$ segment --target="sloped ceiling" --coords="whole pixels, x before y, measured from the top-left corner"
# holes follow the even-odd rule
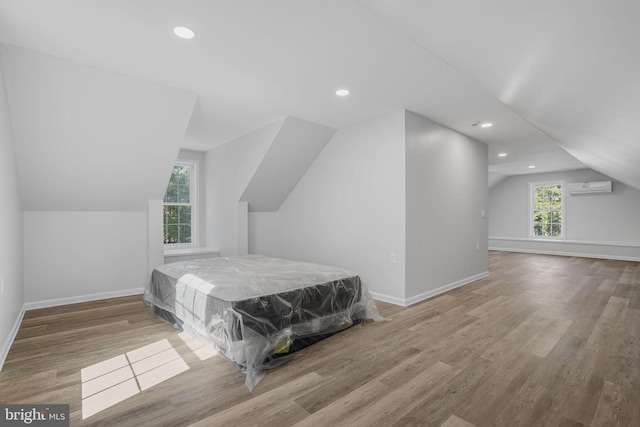
[[[594,0],[540,1],[514,1],[508,0],[437,2],[414,0],[387,1],[381,0],[360,0],[363,4],[395,28],[469,79],[528,123],[588,167],[640,189],[640,121],[637,116],[640,109],[640,52],[637,44],[640,37],[640,2],[633,0],[610,2]]]
[[[101,211],[144,211],[148,199],[162,199],[172,166],[179,150],[196,98],[194,94],[63,60],[12,46],[1,45],[0,49],[4,70],[13,128],[24,210]]]
[[[185,2],[170,0],[0,0],[0,42],[196,93],[198,99],[181,147],[206,151],[283,117],[293,116],[337,130],[405,108],[489,144],[489,171],[503,176],[589,167],[640,189],[640,121],[635,119],[640,108],[640,59],[634,43],[640,39],[640,2],[634,0],[607,2],[600,0],[535,1],[493,0],[424,1],[416,0],[237,0],[196,0]],[[192,26],[198,34],[194,40],[178,40],[170,31],[176,25]],[[352,95],[339,99],[333,94],[338,87],[348,87]],[[470,125],[478,121],[495,123],[489,130]]]
[[[246,201],[250,212],[277,212],[281,206],[319,154],[336,132],[335,129],[288,116],[283,123],[239,201]]]

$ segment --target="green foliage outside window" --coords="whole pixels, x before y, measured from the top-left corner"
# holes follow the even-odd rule
[[[533,231],[535,236],[552,237],[562,237],[562,187],[559,183],[549,185],[534,185],[533,216]]]
[[[164,207],[163,211],[164,219],[164,244],[191,243],[191,221],[192,215],[190,201],[190,176],[191,170],[188,165],[174,165],[171,178],[166,191],[164,199]]]

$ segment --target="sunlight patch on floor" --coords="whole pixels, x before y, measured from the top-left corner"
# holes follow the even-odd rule
[[[82,386],[82,413],[84,419],[96,414],[138,393],[177,375],[189,369],[187,364],[173,347],[167,339],[159,341],[93,365],[81,370]]]
[[[194,353],[198,357],[203,361],[215,356],[219,353],[211,346],[199,340],[184,332],[183,332],[178,335]]]

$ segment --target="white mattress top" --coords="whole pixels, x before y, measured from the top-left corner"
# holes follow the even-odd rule
[[[190,288],[199,293],[205,293],[225,301],[238,301],[265,295],[270,295],[358,276],[354,272],[336,267],[255,255],[248,255],[234,258],[221,257],[175,262],[156,267],[157,271],[178,280],[177,288]]]

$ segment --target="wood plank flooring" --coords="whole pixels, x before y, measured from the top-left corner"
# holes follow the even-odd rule
[[[291,362],[270,371],[251,393],[244,385],[244,375],[223,358],[151,315],[139,296],[99,301],[27,312],[0,376],[0,403],[69,403],[72,426],[576,426],[640,426],[640,263],[568,257],[491,252],[489,277],[406,308],[377,302],[385,321],[360,324],[299,352]]]

